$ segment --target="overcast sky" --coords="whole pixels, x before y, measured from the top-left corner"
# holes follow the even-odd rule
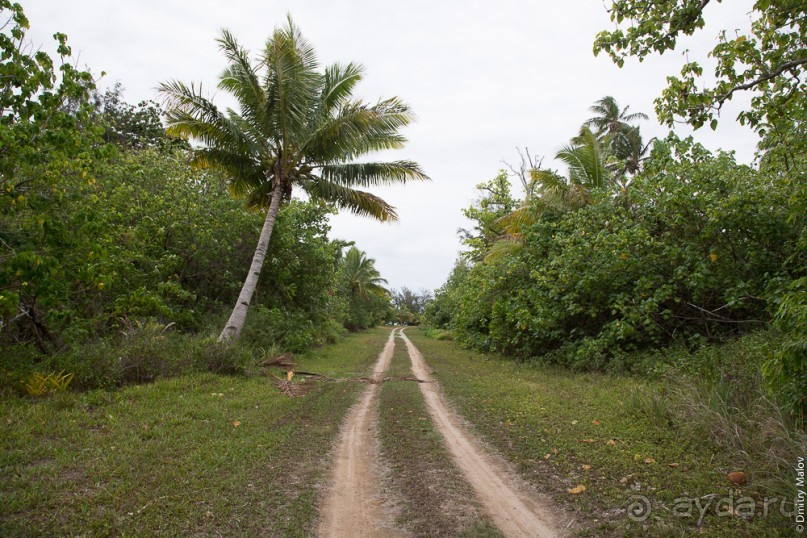
[[[315,48],[322,63],[355,61],[366,66],[366,76],[356,93],[368,100],[398,95],[411,105],[419,120],[404,131],[410,142],[405,149],[384,157],[417,160],[433,181],[375,191],[398,209],[400,222],[384,224],[346,214],[332,218],[332,236],[352,240],[372,258],[391,286],[434,289],[443,283],[459,252],[458,228],[469,226],[459,211],[476,200],[475,184],[494,178],[504,161],[518,162],[516,147],[528,147],[531,153],[545,157],[544,165],[557,166],[551,157],[577,132],[593,101],[612,94],[620,104],[648,113],[652,120],[641,123],[645,139],[667,134],[655,119],[652,100],[660,94],[666,76],[678,73],[686,48],[691,60],[702,59],[714,45],[720,29],[748,28],[752,0],[737,0],[706,6],[707,26],[699,37],[682,41],[676,51],[642,62],[630,61],[620,70],[604,55],[594,58],[591,45],[598,31],[612,27],[602,0],[521,1],[301,0],[297,1],[217,0],[21,0],[31,24],[30,39],[50,52],[53,32],[65,32],[81,63],[97,74],[105,70],[100,87],[123,83],[127,102],[157,98],[154,88],[161,81],[201,82],[212,91],[225,63],[214,42],[220,28],[229,28],[247,48],[256,51],[289,13]],[[755,134],[733,121],[744,98],[725,108],[717,132],[702,128],[696,135],[708,147],[735,150],[741,163],[753,160]]]

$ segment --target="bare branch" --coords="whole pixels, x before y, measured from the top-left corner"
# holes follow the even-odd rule
[[[540,168],[543,160],[536,155],[532,155],[526,145],[523,153],[519,147],[515,147],[520,159],[520,161],[517,167],[504,160],[500,161],[511,171],[511,175],[517,177],[521,183],[527,197],[531,196],[531,187],[530,172],[531,170]]]

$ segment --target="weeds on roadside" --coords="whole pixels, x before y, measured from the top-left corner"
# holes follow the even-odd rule
[[[74,377],[73,373],[66,374],[63,370],[58,373],[51,373],[46,376],[38,372],[34,372],[22,381],[22,386],[26,394],[30,396],[42,396],[54,392],[62,392],[67,389]]]
[[[733,453],[737,469],[743,469],[750,478],[748,488],[764,496],[793,499],[797,492],[792,470],[807,445],[807,433],[803,424],[787,411],[787,406],[768,390],[762,374],[762,366],[775,351],[778,340],[776,331],[760,331],[722,345],[705,347],[692,354],[674,350],[668,358],[673,367],[661,378],[666,381],[667,393],[646,395],[641,405],[655,419],[666,414],[675,427],[693,429],[699,435],[706,436]]]

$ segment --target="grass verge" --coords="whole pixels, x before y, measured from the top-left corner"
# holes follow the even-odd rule
[[[469,485],[465,482],[446,449],[441,435],[432,424],[417,382],[395,379],[412,376],[408,354],[402,342],[398,339],[388,376],[394,379],[384,383],[379,395],[379,432],[383,460],[390,469],[390,484],[401,500],[400,524],[418,536],[500,536],[497,530],[483,514]]]
[[[336,436],[341,421],[363,384],[344,382],[319,383],[303,398],[291,398],[278,392],[267,378],[193,374],[125,388],[119,391],[67,392],[40,399],[10,397],[0,400],[0,420],[4,431],[0,443],[0,536],[97,535],[247,535],[306,536],[312,533],[318,493],[328,474],[323,462]],[[334,378],[367,374],[387,336],[387,330],[379,329],[345,338],[342,342],[294,358],[300,370],[314,371]]]
[[[662,382],[602,374],[581,374],[557,369],[541,368],[463,349],[453,342],[428,339],[419,329],[406,333],[421,350],[447,396],[480,435],[517,466],[521,474],[572,512],[578,536],[684,536],[696,533],[706,536],[783,536],[794,530],[793,520],[780,515],[780,500],[769,504],[766,516],[763,512],[763,500],[751,487],[736,487],[725,476],[747,460],[694,429],[672,420],[671,406],[674,396]],[[584,485],[583,493],[568,492]]]

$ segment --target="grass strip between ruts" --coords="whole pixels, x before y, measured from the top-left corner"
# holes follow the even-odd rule
[[[382,457],[389,470],[389,485],[400,499],[400,524],[417,536],[501,536],[483,514],[470,486],[465,482],[446,449],[441,435],[435,428],[431,420],[417,382],[400,378],[412,377],[409,357],[403,342],[396,337],[396,346],[390,369],[385,376],[391,379],[383,384],[379,397],[379,429]]]

